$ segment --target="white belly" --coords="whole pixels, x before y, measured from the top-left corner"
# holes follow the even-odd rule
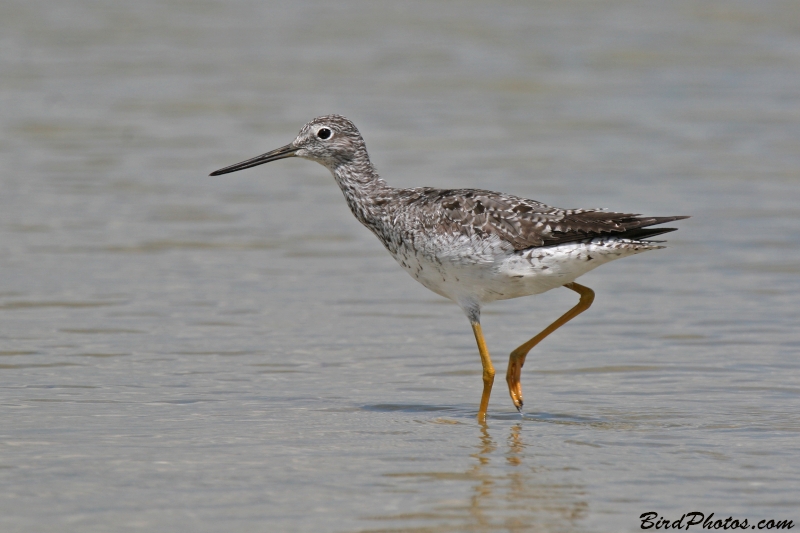
[[[434,292],[461,304],[465,301],[472,301],[479,305],[498,300],[514,298],[542,293],[569,283],[598,266],[619,258],[662,247],[651,243],[604,238],[599,238],[578,243],[572,243],[514,251],[498,242],[494,243],[482,241],[479,248],[465,242],[463,246],[447,246],[445,254],[438,248],[435,254],[421,252],[402,247],[392,255],[415,279]]]

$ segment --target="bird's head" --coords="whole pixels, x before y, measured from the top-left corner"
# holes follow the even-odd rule
[[[256,157],[213,172],[210,176],[216,176],[252,167],[273,161],[290,157],[300,157],[315,161],[332,170],[341,165],[352,161],[361,150],[366,154],[363,140],[358,130],[352,122],[343,116],[333,114],[315,118],[303,127],[294,141],[287,145]]]

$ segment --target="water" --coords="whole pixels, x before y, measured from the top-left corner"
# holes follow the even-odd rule
[[[0,4],[0,376],[0,529],[7,532],[246,531],[370,532],[509,531],[637,531],[647,510],[672,519],[693,511],[741,519],[792,519],[798,524],[800,376],[797,294],[800,286],[800,5],[795,2],[417,2],[266,3],[247,0],[142,2],[13,0]],[[468,323],[457,307],[431,294],[401,271],[376,240],[353,219],[331,177],[318,165],[293,159],[214,179],[209,171],[284,145],[310,117],[331,112],[345,114],[359,125],[380,173],[394,186],[485,187],[565,207],[603,207],[655,215],[693,215],[668,237],[671,247],[603,266],[580,280],[598,293],[593,307],[533,350],[523,373],[525,416],[516,415],[502,380],[508,353],[576,302],[571,290],[494,304],[484,313],[483,326],[499,374],[485,429],[474,420],[481,389],[479,359]]]

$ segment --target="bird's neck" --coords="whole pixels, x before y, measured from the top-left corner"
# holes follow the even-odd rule
[[[384,180],[380,178],[375,168],[370,161],[364,149],[364,153],[357,153],[353,159],[337,164],[331,171],[343,193],[348,205],[356,218],[366,226],[371,227],[382,217],[384,203],[383,198],[389,188]]]

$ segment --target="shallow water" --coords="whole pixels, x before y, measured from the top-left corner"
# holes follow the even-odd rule
[[[323,531],[635,531],[647,510],[672,519],[693,511],[743,519],[800,519],[797,502],[800,485],[800,332],[800,106],[800,5],[795,2],[548,2],[268,3],[247,1],[8,1],[0,4],[0,362],[0,528],[4,531]],[[502,379],[508,353],[576,302],[567,290],[488,306],[482,321],[499,374],[486,428],[474,421],[481,389],[480,364],[468,323],[458,308],[415,283],[352,217],[327,171],[307,161],[283,161],[221,178],[206,177],[210,171],[285,144],[310,117],[334,111],[358,123],[378,169],[393,186],[484,187],[567,207],[601,207],[658,215],[692,214],[669,239],[669,248],[614,262],[580,279],[598,292],[595,306],[534,349],[523,372],[525,415],[515,413]]]

